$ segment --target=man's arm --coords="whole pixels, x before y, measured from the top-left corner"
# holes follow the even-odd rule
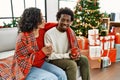
[[[46,33],[44,37],[44,40],[45,46],[50,45],[52,45],[53,50],[52,54],[47,58],[50,59],[57,59],[70,58],[69,55],[70,52],[69,51],[66,53],[62,53],[55,51],[55,47],[57,47],[52,44],[54,43],[48,33]]]

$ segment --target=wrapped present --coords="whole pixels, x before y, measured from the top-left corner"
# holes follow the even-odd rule
[[[101,57],[101,47],[99,46],[89,46],[89,57],[92,57],[90,58],[95,57]]]
[[[110,49],[113,49],[115,45],[115,35],[109,35],[110,39],[109,38],[110,44]]]
[[[115,44],[115,36],[113,35],[109,35],[107,36],[100,36],[100,43],[102,50],[105,50],[114,48]]]
[[[107,56],[103,57],[101,57],[101,68],[109,67],[111,65],[111,61],[109,57]]]
[[[89,48],[88,45],[89,47],[88,39],[85,37],[80,36],[78,37],[77,38],[78,44],[80,49],[85,50]]]
[[[115,36],[115,44],[120,44],[120,33],[116,33]]]
[[[3,28],[3,26],[0,26],[0,28]]]
[[[81,54],[86,56],[89,57],[89,50],[88,49],[86,50],[80,50]]]
[[[116,56],[116,61],[120,61],[120,44],[115,44],[115,48],[117,49]]]
[[[114,28],[114,33],[120,33],[120,27],[114,27],[113,30]]]
[[[109,46],[105,46],[104,42],[105,44],[107,41],[105,37],[104,36],[100,36],[100,45],[102,50],[103,50],[107,47]]]
[[[120,27],[115,27],[113,25],[109,34],[111,34],[115,35],[116,33],[120,33]]]
[[[101,68],[101,57],[97,57],[95,58],[89,58],[90,69],[91,67],[92,69],[95,68]]]
[[[89,40],[89,45],[94,46],[99,46],[100,44],[100,40]]]
[[[116,48],[111,49],[105,50],[104,51],[102,55],[102,57],[108,56],[109,57],[111,62],[116,62]]]
[[[93,45],[93,46],[97,45],[97,41],[95,40],[98,40],[99,36],[99,30],[97,29],[90,29],[92,30],[88,30],[88,35],[89,45]]]
[[[106,50],[110,48],[110,36],[106,36],[104,37],[106,41],[104,44],[104,50]]]

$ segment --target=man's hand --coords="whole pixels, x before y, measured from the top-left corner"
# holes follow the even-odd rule
[[[80,53],[79,49],[75,47],[76,48],[72,48],[71,51],[70,55],[71,59],[74,59],[75,60],[79,58],[80,57]]]
[[[74,60],[78,60],[80,56],[79,52],[77,55],[74,55],[70,53],[70,58]]]

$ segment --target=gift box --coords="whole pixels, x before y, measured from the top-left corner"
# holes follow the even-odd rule
[[[111,64],[110,58],[107,56],[103,57],[101,57],[101,68],[109,67]]]
[[[115,45],[115,35],[109,35],[110,39],[109,42],[110,40],[110,49],[113,49]]]
[[[117,49],[116,56],[116,61],[120,61],[120,44],[115,44],[115,48]]]
[[[116,33],[115,36],[115,44],[120,44],[120,33]]]
[[[114,27],[114,33],[120,33],[120,27]]]
[[[115,45],[115,35],[109,35],[107,36],[100,36],[100,45],[103,53],[103,50],[113,49]]]
[[[99,36],[99,30],[97,29],[90,29],[92,30],[88,30],[88,35],[89,45],[95,46],[99,44],[97,40],[98,40]]]
[[[108,36],[100,36],[100,45],[102,50],[106,50],[110,48],[110,40],[109,42],[110,37]]]
[[[90,69],[91,67],[92,69],[95,68],[101,68],[101,57],[97,57],[95,58],[89,58]]]
[[[89,48],[89,43],[87,38],[85,37],[80,36],[78,37],[77,38],[78,44],[80,49],[85,50]]]
[[[89,57],[89,50],[80,50],[81,54],[86,56]]]
[[[103,57],[108,56],[109,57],[111,62],[116,62],[116,48],[114,48],[112,49],[104,50],[102,56]]]
[[[101,47],[99,46],[89,46],[89,57],[92,57],[90,58],[95,57],[101,57]]]

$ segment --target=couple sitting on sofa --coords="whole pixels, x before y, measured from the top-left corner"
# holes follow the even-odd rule
[[[80,67],[80,72],[82,79],[83,80],[90,80],[89,73],[89,66],[88,61],[86,57],[80,54],[79,46],[78,46],[76,38],[74,32],[70,29],[70,25],[72,22],[74,18],[73,11],[68,8],[62,8],[58,11],[56,16],[57,18],[58,23],[49,23],[45,24],[45,20],[42,18],[42,14],[40,10],[41,9],[35,8],[27,8],[29,9],[25,9],[19,23],[19,33],[17,38],[15,52],[13,62],[11,69],[11,71],[7,72],[7,70],[3,73],[2,71],[1,75],[3,79],[4,80],[44,80],[76,80],[77,66],[78,64]],[[48,59],[49,61],[47,62],[44,60]],[[3,74],[5,74],[6,72],[7,76]],[[44,45],[45,43],[45,47]]]

